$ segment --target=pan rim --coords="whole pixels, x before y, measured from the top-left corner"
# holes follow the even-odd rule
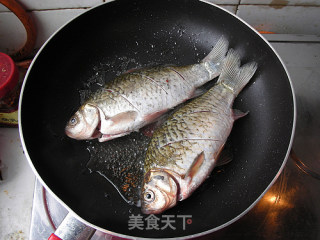
[[[221,225],[216,227],[209,230],[190,235],[180,237],[160,238],[156,239],[188,239],[192,238],[199,237],[212,233],[222,229],[230,225],[238,220],[245,215],[256,205],[275,182],[278,178],[283,170],[287,162],[293,142],[294,134],[295,134],[297,109],[296,108],[296,99],[292,82],[288,71],[283,61],[279,55],[268,41],[256,30],[246,22],[242,19],[236,15],[217,5],[207,0],[195,0],[207,4],[208,4],[217,8],[225,12],[234,17],[244,24],[261,38],[271,49],[279,60],[288,78],[290,84],[292,96],[293,108],[293,115],[292,130],[290,140],[286,154],[281,166],[273,179],[263,192],[260,195],[251,205],[240,214],[227,222]],[[23,128],[21,122],[21,110],[23,95],[26,83],[31,70],[34,64],[38,57],[51,39],[55,37],[57,33],[67,25],[76,19],[80,16],[101,6],[116,1],[114,0],[106,0],[106,2],[101,3],[93,7],[74,17],[59,28],[49,37],[39,50],[35,56],[25,76],[21,90],[21,95],[19,101],[18,115],[19,129],[19,133],[22,146],[29,164],[33,172],[37,178],[45,188],[61,205],[67,209],[69,213],[78,220],[83,223],[92,228],[111,235],[124,238],[133,239],[149,239],[151,238],[136,237],[115,232],[105,229],[90,223],[81,217],[76,213],[55,194],[46,184],[38,173],[35,167],[32,162],[31,158],[26,147],[23,135]]]

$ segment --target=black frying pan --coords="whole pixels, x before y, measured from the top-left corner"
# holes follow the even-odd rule
[[[295,105],[294,96],[290,80],[283,64],[273,49],[259,34],[235,16],[216,6],[196,0],[117,0],[92,9],[74,19],[58,31],[39,52],[27,74],[20,103],[20,133],[26,155],[36,174],[47,188],[71,210],[85,222],[98,229],[120,236],[171,238],[176,237],[197,236],[218,230],[237,220],[252,208],[276,179],[285,164],[291,144],[295,122]],[[175,216],[177,229],[153,230],[128,229],[129,215],[141,213],[139,208],[127,204],[109,182],[97,173],[88,173],[86,165],[89,159],[86,142],[67,138],[63,130],[71,114],[79,107],[81,101],[79,92],[96,76],[100,76],[106,81],[113,79],[116,75],[131,68],[167,64],[183,65],[197,62],[207,54],[222,34],[230,41],[230,46],[239,52],[243,63],[254,60],[259,64],[253,82],[248,85],[235,101],[234,107],[251,113],[236,123],[230,137],[232,143],[234,159],[218,173],[214,172],[208,180],[190,197],[162,214]],[[176,215],[192,215],[192,224],[188,224],[184,230]]]

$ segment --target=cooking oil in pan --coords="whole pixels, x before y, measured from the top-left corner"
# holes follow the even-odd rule
[[[133,204],[139,206],[140,191],[143,175],[144,160],[147,147],[151,139],[150,137],[146,136],[141,132],[135,132],[127,136],[119,138],[106,142],[101,143],[97,141],[87,141],[87,148],[90,153],[90,160],[86,166],[92,171],[97,172],[108,180],[118,191],[121,195],[129,204]]]

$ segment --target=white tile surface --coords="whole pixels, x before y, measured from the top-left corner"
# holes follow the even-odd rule
[[[26,32],[24,28],[24,27],[20,21],[13,13],[7,12],[0,12],[0,52],[4,52],[10,54],[21,48],[24,44],[26,40]]]
[[[18,129],[12,129],[0,128],[0,158],[4,167],[2,170],[4,180],[0,182],[0,240],[17,240],[28,239],[30,224],[35,177],[25,157],[19,138]]]
[[[255,28],[260,31],[269,31],[282,34],[303,34],[320,35],[320,7],[306,7],[288,6],[281,8],[276,8],[268,6],[252,5],[239,5],[237,15],[243,19]]]
[[[268,31],[283,34],[303,34],[320,35],[320,2],[319,0],[292,0],[288,1],[284,0],[241,0],[241,4],[285,4],[280,6],[258,5],[237,5],[240,0],[203,0],[208,2],[215,3],[233,13],[235,13],[257,29],[261,31]],[[41,11],[36,10],[30,13],[34,18],[38,31],[38,38],[36,44],[36,48],[41,47],[44,42],[61,26],[90,7],[100,4],[104,0],[58,0],[54,1],[48,0],[20,0],[28,9],[52,9]],[[26,34],[24,28],[18,19],[10,12],[1,12],[1,9],[5,9],[0,5],[0,51],[11,54],[21,48],[24,44],[26,40]],[[295,4],[317,4],[319,7],[285,6]]]
[[[320,79],[320,71],[319,67],[320,63],[320,43],[295,43],[291,44],[283,43],[274,43],[273,45],[278,52],[283,58],[290,74],[295,92],[297,108],[297,115],[295,135],[293,143],[293,148],[295,152],[303,162],[308,170],[319,170],[319,160],[320,156],[319,151],[320,146],[319,121],[320,116],[319,105]],[[316,187],[314,191],[320,191],[320,187]],[[319,212],[315,212],[315,216],[319,216]]]
[[[47,39],[58,29],[63,25],[75,17],[82,13],[88,9],[60,9],[62,10],[38,11],[34,11],[30,13],[32,16],[35,22],[37,30],[37,39],[35,48],[40,48]],[[13,13],[9,12],[2,12],[0,15],[0,51],[11,54],[21,48],[24,44],[26,40],[26,33],[24,28],[17,17]]]
[[[38,33],[38,37],[36,43],[36,48],[37,48],[41,47],[44,42],[57,30],[63,25],[69,21],[87,10],[88,9],[64,9],[62,10],[38,11],[34,11],[31,13],[34,18],[36,21],[36,25]]]
[[[0,13],[3,12],[9,12],[10,10],[4,6],[5,5],[0,4]]]
[[[103,0],[20,0],[18,1],[25,9],[30,10],[51,9],[77,8],[86,8],[90,7],[95,6],[103,2]],[[9,11],[5,7],[0,4],[0,11]]]
[[[261,35],[269,41],[276,42],[297,42],[309,43],[307,42],[313,43],[315,42],[320,43],[320,35],[309,35],[291,34],[263,34]]]
[[[320,5],[320,1],[318,0],[241,0],[240,3],[241,4],[264,4],[281,5]]]
[[[236,14],[237,9],[237,5],[218,5],[221,7],[227,10],[232,13]]]
[[[319,67],[320,63],[319,59],[320,55],[320,43],[272,43],[273,46],[278,53],[283,59],[285,64],[295,81],[293,81],[303,85],[304,81],[302,79],[307,79],[311,74],[307,74],[301,79],[299,74],[297,73],[302,69],[304,69],[310,73],[317,72],[319,76],[317,79],[320,84],[320,71]],[[296,79],[297,76],[300,79]]]
[[[80,8],[82,9],[64,9],[44,11],[33,11],[30,13],[35,21],[38,34],[36,44],[36,48],[40,48],[47,39],[58,29],[63,25],[75,17],[82,13],[86,11],[87,9]],[[0,51],[11,54],[21,48],[24,44],[26,40],[26,33],[24,28],[17,17],[13,13],[9,12],[0,12]],[[236,13],[236,5],[219,5],[232,13]]]

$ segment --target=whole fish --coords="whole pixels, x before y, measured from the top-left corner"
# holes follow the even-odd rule
[[[157,214],[176,205],[177,201],[183,200],[190,196],[195,189],[203,182],[217,164],[218,157],[231,131],[233,124],[236,119],[246,114],[233,110],[232,106],[235,98],[252,77],[256,70],[257,66],[254,62],[247,64],[240,68],[240,57],[232,48],[228,53],[222,71],[216,84],[206,93],[182,107],[169,117],[169,118],[161,127],[156,130],[150,143],[146,155],[144,169],[144,177],[141,198],[142,212],[146,214]]]
[[[187,66],[175,66],[157,67],[128,72],[107,83],[103,88],[99,90],[88,99],[71,118],[66,125],[65,132],[69,137],[80,140],[98,138],[100,142],[109,140],[126,135],[134,131],[138,131],[142,127],[152,122],[165,112],[183,102],[197,95],[197,88],[216,77],[220,74],[223,61],[228,50],[228,41],[222,36],[216,44],[211,52],[199,63]]]

